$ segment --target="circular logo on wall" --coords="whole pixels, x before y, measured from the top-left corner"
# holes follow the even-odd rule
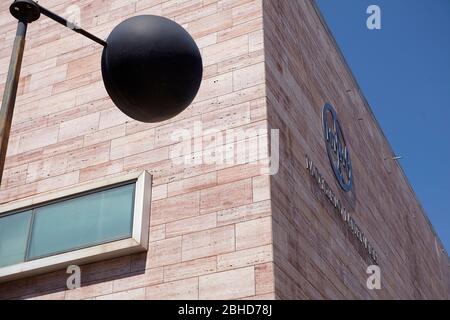
[[[347,192],[351,190],[352,186],[352,165],[348,148],[335,110],[332,105],[328,103],[323,106],[323,124],[326,146],[329,159],[334,173],[342,189]]]

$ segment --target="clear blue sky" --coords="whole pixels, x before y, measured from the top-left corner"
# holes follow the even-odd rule
[[[379,122],[397,155],[403,156],[401,164],[426,212],[448,252],[450,252],[450,0],[316,0],[342,51]],[[381,8],[382,30],[369,30],[366,25],[367,18],[366,9],[373,4]]]

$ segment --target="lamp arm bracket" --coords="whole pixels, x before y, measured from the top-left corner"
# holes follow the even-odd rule
[[[43,7],[36,2],[32,0],[15,0],[10,7],[10,11],[13,16],[20,21],[27,23],[33,22],[39,19],[40,15],[42,14],[49,18],[74,31],[75,32],[80,34],[105,47],[107,46],[107,42],[99,38],[78,26],[75,26],[66,19]]]

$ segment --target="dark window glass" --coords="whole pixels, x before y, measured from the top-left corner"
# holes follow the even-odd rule
[[[28,211],[0,217],[0,267],[71,251],[131,237],[132,233],[135,184],[129,184],[56,202],[46,205],[33,208]]]

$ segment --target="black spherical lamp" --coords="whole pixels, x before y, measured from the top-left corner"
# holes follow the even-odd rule
[[[43,15],[103,46],[101,66],[105,87],[112,100],[120,110],[135,120],[150,123],[165,121],[179,114],[189,106],[198,92],[201,82],[203,69],[200,51],[193,39],[182,27],[175,22],[159,16],[145,15],[132,17],[119,24],[111,33],[106,41],[101,39],[42,6],[33,0],[14,0],[10,6],[10,12],[18,21],[17,30],[0,110],[0,183],[2,178],[18,87],[28,25],[37,20]]]
[[[171,118],[179,114],[189,106],[198,92],[201,82],[203,70],[201,54],[199,49],[189,33],[175,22],[160,16],[144,15],[132,17],[126,20],[113,29],[106,42],[102,57],[102,71],[104,83],[107,91],[116,106],[123,112],[135,120],[150,123],[163,121]]]

